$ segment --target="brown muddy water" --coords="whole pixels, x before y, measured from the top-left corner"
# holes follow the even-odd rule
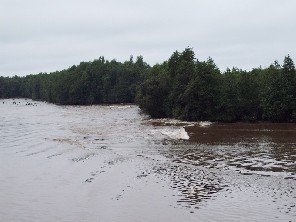
[[[72,221],[249,221],[296,221],[296,124],[227,124],[187,123],[169,120],[150,120],[142,114],[137,106],[124,105],[118,106],[61,106],[21,99],[15,100],[0,100],[0,221]],[[187,136],[186,131],[190,140],[179,140]]]

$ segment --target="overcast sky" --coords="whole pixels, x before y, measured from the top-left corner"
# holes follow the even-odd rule
[[[233,66],[244,69],[251,69],[259,66],[266,67],[277,59],[281,64],[285,56],[289,54],[296,61],[296,0],[184,0],[180,1],[164,0],[21,0],[0,0],[0,75],[5,76],[35,74],[42,72],[50,72],[67,68],[82,61],[91,61],[102,56],[109,60],[114,59],[121,61],[129,60],[130,55],[142,55],[145,61],[152,65],[167,60],[174,51],[181,51],[189,46],[194,49],[197,59],[202,60],[212,57],[221,71]]]

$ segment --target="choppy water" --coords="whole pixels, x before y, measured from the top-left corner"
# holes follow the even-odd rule
[[[152,121],[140,113],[138,106],[60,106],[28,100],[0,100],[0,221],[295,221],[296,215],[296,124],[216,124],[200,126],[179,122],[158,120]],[[176,139],[184,134],[183,125],[191,138],[185,141]]]

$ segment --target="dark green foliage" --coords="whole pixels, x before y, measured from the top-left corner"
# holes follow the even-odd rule
[[[276,122],[287,122],[296,121],[296,79],[295,66],[292,60],[289,56],[285,58],[283,68],[277,63],[266,69],[254,69],[249,72],[234,68],[232,70],[228,69],[225,73],[221,73],[212,59],[202,62],[196,60],[193,50],[188,48],[181,52],[174,52],[168,61],[168,63],[164,63],[158,67],[159,72],[152,71],[140,88],[138,102],[141,108],[153,117],[168,117],[193,121],[200,120],[222,121],[225,122],[246,121],[251,122],[265,120]]]
[[[123,63],[118,62],[114,60],[107,62],[102,56],[100,59],[92,62],[82,62],[77,66],[73,66],[68,69],[49,74],[41,73],[37,75],[30,75],[21,78],[16,76],[11,78],[0,77],[0,95],[2,98],[21,97],[31,98],[34,100],[41,100],[59,104],[84,105],[91,104],[114,103],[132,103],[135,101],[136,89],[139,84],[143,80],[143,76],[149,67],[144,61],[142,57],[138,57],[136,62],[131,61]]]
[[[218,112],[219,103],[221,94],[221,88],[220,88],[222,81],[220,72],[211,58],[210,58],[205,62],[197,62],[195,71],[196,71],[194,82],[196,86],[195,90],[198,97],[196,106],[195,108],[198,115],[194,118],[190,118],[193,120],[209,120],[209,119],[213,120],[218,118],[217,114]]]
[[[114,60],[108,61],[102,57],[92,62],[82,62],[78,65],[64,70],[48,74],[44,73],[22,77],[0,77],[0,98],[23,97],[46,101],[58,104],[85,105],[91,104],[130,103],[138,103],[142,110],[154,118],[160,118],[167,117],[193,121],[204,120],[229,122],[240,121],[248,121],[248,122],[265,120],[275,122],[296,122],[296,74],[294,62],[289,56],[285,57],[282,67],[277,61],[266,69],[258,68],[248,72],[236,68],[228,69],[222,74],[210,57],[207,61],[198,61],[192,48],[186,48],[183,52],[174,52],[168,61],[149,67],[140,55],[134,62],[132,55],[129,61],[122,63]]]
[[[167,74],[167,64],[161,65],[155,65],[150,71],[148,75],[147,80],[140,85],[136,100],[142,110],[143,110],[147,113],[152,117],[156,118],[167,117],[167,112],[170,107],[167,100],[169,95],[170,87],[170,79]]]
[[[240,102],[240,98],[239,85],[240,79],[239,70],[233,68],[231,72],[229,69],[222,76],[221,92],[220,97],[220,101],[218,119],[220,119],[223,121],[227,122],[231,122],[240,120],[240,116],[238,111],[240,107],[239,102]]]
[[[295,82],[296,84],[295,77],[296,73],[294,64],[289,56],[285,58],[283,67],[280,67],[277,62],[269,67],[266,71],[267,72],[266,83],[267,81],[265,92],[263,99],[263,117],[268,120],[275,122],[280,122],[295,121],[296,107],[296,97],[295,93],[296,87]]]
[[[192,49],[188,48],[181,53],[175,51],[167,63],[163,63],[162,74],[149,75],[145,83],[141,85],[143,89],[149,88],[161,93],[160,98],[157,98],[157,102],[149,103],[144,98],[149,97],[149,101],[158,95],[151,96],[151,92],[147,94],[146,90],[142,90],[139,93],[142,100],[139,100],[140,108],[150,114],[150,110],[153,110],[153,117],[168,117],[187,120],[201,120],[218,119],[218,115],[217,117],[220,98],[221,75],[219,70],[211,59],[205,62],[200,62],[195,59],[195,55]],[[161,86],[165,90],[161,91],[156,86]],[[157,82],[154,80],[157,76]],[[157,111],[161,109],[161,113]]]

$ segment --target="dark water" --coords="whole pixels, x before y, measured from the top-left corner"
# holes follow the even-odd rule
[[[191,142],[199,144],[199,148],[206,147],[207,150],[201,158],[196,152],[192,155],[190,155],[189,159],[196,160],[202,160],[202,162],[211,166],[217,166],[222,163],[229,166],[233,166],[250,171],[250,173],[255,173],[259,171],[268,172],[284,172],[283,175],[293,175],[296,171],[296,124],[276,124],[272,123],[246,124],[239,123],[237,124],[215,124],[210,127],[188,127],[187,130],[191,133]]]
[[[139,112],[138,106],[61,106],[19,99],[21,100],[0,100],[0,221],[295,221],[296,215],[296,160],[296,124],[214,124],[201,126],[196,123],[185,123],[168,120],[150,120]],[[178,140],[184,133],[183,125],[190,136],[190,140]]]

